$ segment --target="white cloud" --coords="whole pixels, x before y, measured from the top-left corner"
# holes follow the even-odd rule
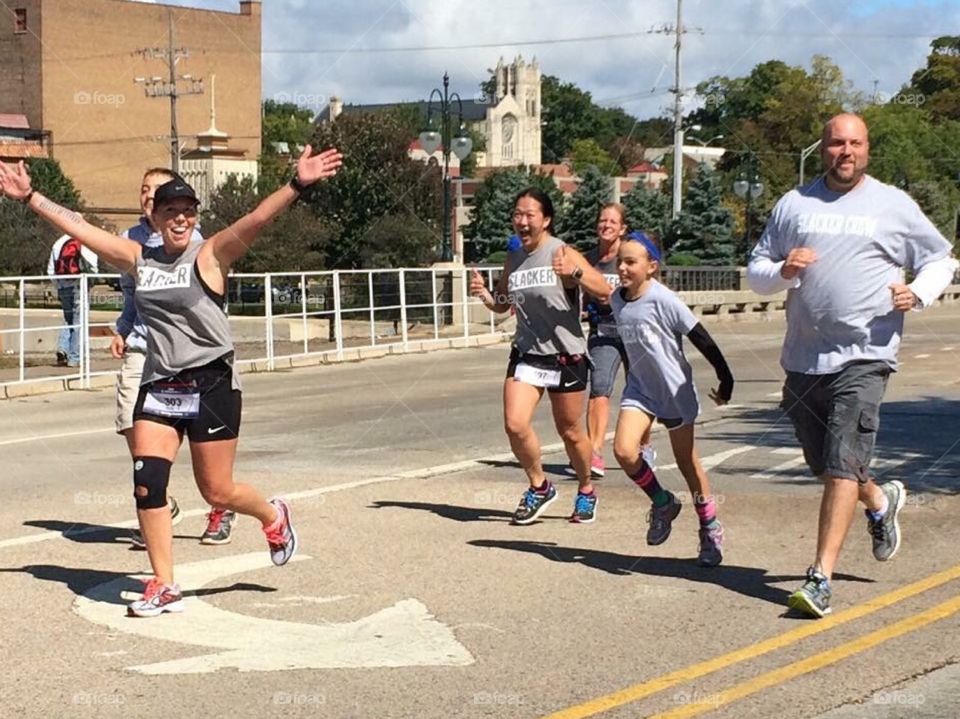
[[[673,37],[648,33],[632,39],[526,46],[519,41],[643,32],[675,21],[676,0],[549,0],[469,0],[266,0],[263,5],[263,85],[266,98],[281,93],[317,98],[337,94],[347,102],[383,102],[424,98],[440,84],[445,70],[451,74],[451,89],[471,97],[499,56],[537,57],[544,72],[579,85],[600,101],[613,101],[641,118],[660,114],[671,105],[668,89],[673,83]],[[895,92],[925,60],[931,37],[960,25],[960,2],[926,0],[863,0],[857,4],[823,0],[685,0],[684,23],[692,30],[684,36],[683,86],[690,88],[713,75],[745,76],[757,63],[772,59],[808,66],[813,54],[828,54],[861,91]],[[384,53],[355,51],[385,48],[413,48],[491,44],[497,47]],[[237,11],[237,0],[209,0],[205,8]],[[178,0],[179,4],[196,5],[200,3]],[[337,49],[353,52],[322,52]]]

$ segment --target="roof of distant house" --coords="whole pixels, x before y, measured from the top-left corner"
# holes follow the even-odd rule
[[[660,172],[665,172],[660,166],[648,161],[642,161],[627,170],[627,175]]]
[[[372,104],[343,104],[342,109],[343,114],[353,114],[372,113],[388,111],[397,107],[413,105],[417,107],[422,117],[426,119],[428,112],[428,103],[424,101],[409,102],[382,103]],[[486,119],[486,111],[491,105],[473,100],[462,100],[463,120],[469,122],[482,120]],[[330,106],[328,105],[314,118],[314,122],[330,121]],[[439,120],[439,105],[434,103],[434,114]],[[461,106],[452,102],[451,109],[458,113]]]
[[[30,129],[26,116],[22,114],[10,114],[0,113],[0,128],[26,130]]]

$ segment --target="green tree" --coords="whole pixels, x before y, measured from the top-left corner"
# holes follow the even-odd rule
[[[593,139],[578,139],[573,142],[570,151],[570,157],[575,174],[581,175],[592,167],[608,174],[613,171],[616,165],[606,151]]]
[[[922,180],[911,185],[908,190],[910,194],[931,221],[949,241],[954,242],[956,231],[956,216],[957,210],[960,205],[960,193],[956,187],[930,180]]]
[[[672,206],[671,197],[659,191],[648,189],[642,183],[638,182],[623,196],[622,201],[626,209],[628,226],[632,229],[647,232],[654,232],[661,238],[666,239],[671,222]]]
[[[508,238],[513,233],[512,216],[516,194],[529,187],[536,187],[544,191],[552,200],[555,210],[553,235],[563,232],[563,196],[553,181],[552,177],[530,172],[524,168],[510,168],[494,172],[487,176],[474,194],[474,204],[470,222],[464,230],[465,237],[473,242],[472,253],[476,259],[488,258],[491,254],[505,250]]]
[[[21,203],[4,198],[0,200],[0,273],[8,275],[32,275],[45,274],[50,248],[61,234]],[[54,159],[40,158],[26,161],[33,188],[57,203],[72,209],[84,210],[84,202],[72,181],[64,175],[60,166]],[[94,224],[101,224],[97,217],[87,216],[87,220]]]
[[[931,52],[928,56],[926,66],[914,73],[909,86],[902,91],[894,101],[902,102],[906,99],[912,102],[923,105],[935,120],[947,119],[960,120],[960,36],[941,36],[931,42]]]
[[[299,148],[308,142],[313,132],[314,127],[312,111],[292,103],[279,103],[267,99],[262,105],[262,121],[261,152],[259,174],[259,184],[262,192],[268,194],[289,180],[292,175],[292,162],[299,153]],[[275,145],[284,142],[289,150],[289,154],[280,153]]]
[[[681,212],[670,233],[669,252],[669,264],[687,264],[688,258],[696,258],[700,265],[735,265],[735,249],[732,233],[733,221],[730,211],[723,203],[719,174],[713,171],[705,164],[701,162],[695,176],[691,179]]]
[[[371,256],[367,235],[384,217],[397,216],[410,219],[406,224],[417,236],[424,227],[433,234],[434,247],[438,248],[441,240],[441,180],[439,168],[409,159],[408,152],[411,136],[402,119],[392,112],[342,115],[334,122],[317,126],[311,142],[317,148],[336,146],[344,153],[344,165],[335,177],[314,187],[303,197],[319,218],[328,218],[340,227],[341,232],[328,248],[326,262],[327,268],[354,268],[366,266]],[[421,264],[427,260],[419,255],[397,261],[402,265]],[[398,239],[398,244],[408,246],[406,240]]]
[[[600,208],[612,199],[610,177],[591,164],[581,174],[581,182],[577,190],[573,193],[568,210],[565,214],[564,233],[564,240],[583,252],[597,245],[596,224]]]
[[[325,256],[329,247],[337,238],[339,231],[335,226],[318,218],[307,205],[297,203],[266,227],[248,253],[233,268],[239,272],[317,271],[325,269]],[[256,207],[265,194],[258,192],[250,176],[239,179],[232,174],[211,196],[207,207],[201,212],[201,227],[204,235],[209,236],[225,228]]]

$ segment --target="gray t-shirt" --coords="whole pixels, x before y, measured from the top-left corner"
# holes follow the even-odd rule
[[[584,291],[584,305],[587,313],[591,331],[602,336],[616,337],[616,323],[606,297],[601,301]],[[611,290],[620,286],[620,281],[617,269],[619,259],[616,255],[605,261],[600,260],[600,248],[596,247],[583,254],[587,262],[601,273]]]
[[[586,354],[586,342],[579,319],[579,288],[565,289],[552,268],[554,252],[566,244],[557,238],[547,237],[531,254],[522,248],[509,253],[505,266],[508,273],[508,295],[516,311],[517,329],[512,343],[521,353],[545,356],[559,354]]]
[[[171,377],[184,370],[200,367],[222,358],[232,362],[233,345],[222,297],[216,296],[202,281],[196,268],[196,257],[206,242],[191,242],[181,255],[168,256],[163,247],[143,248],[137,271],[137,284],[135,298],[137,309],[147,328],[147,352],[141,384]],[[232,385],[235,390],[240,388],[238,374],[233,372]]]
[[[834,373],[854,361],[884,361],[894,370],[903,327],[903,313],[894,309],[889,284],[903,282],[902,267],[916,271],[927,263],[945,258],[951,251],[951,246],[906,193],[866,175],[860,185],[843,195],[829,190],[823,178],[786,194],[775,207],[761,239],[753,251],[753,257],[783,262],[792,248],[808,247],[816,251],[817,261],[800,272],[800,285],[788,291],[786,307],[787,327],[780,363],[788,371],[814,375]]]
[[[613,293],[610,300],[618,331],[628,359],[628,373],[624,396],[638,401],[658,418],[691,421],[699,412],[699,402],[690,365],[682,351],[682,337],[690,332],[699,322],[695,316],[679,297],[656,280],[652,280],[649,287],[642,296],[634,300],[625,300],[622,289]]]

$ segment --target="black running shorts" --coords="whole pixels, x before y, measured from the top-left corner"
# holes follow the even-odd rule
[[[191,442],[204,442],[234,439],[239,436],[242,403],[241,392],[232,388],[232,368],[225,360],[221,359],[204,366],[181,371],[175,377],[157,381],[141,386],[134,412],[134,420],[155,422],[173,427],[182,434],[186,433]]]

